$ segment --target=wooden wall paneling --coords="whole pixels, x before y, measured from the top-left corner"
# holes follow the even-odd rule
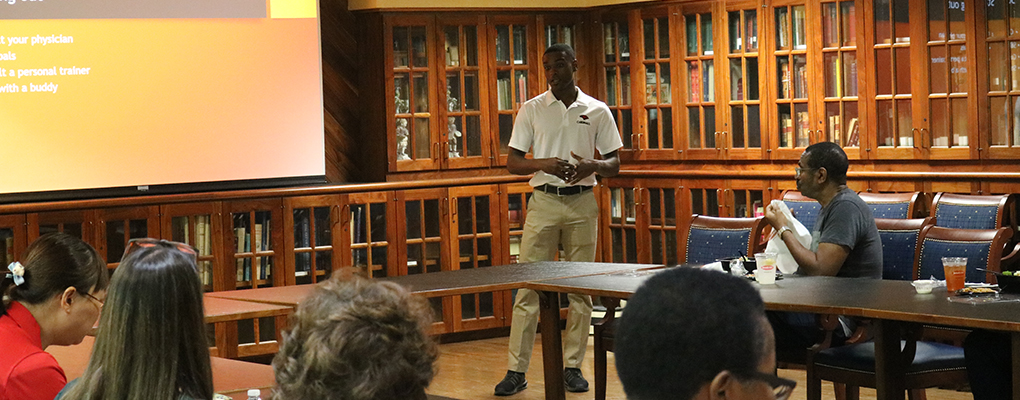
[[[285,273],[287,266],[283,248],[283,215],[284,207],[282,198],[265,198],[248,200],[223,202],[223,222],[225,232],[231,236],[233,240],[224,239],[223,254],[230,256],[225,257],[227,267],[223,269],[224,278],[229,282],[234,282],[233,288],[254,288],[266,286],[282,286],[286,284]],[[264,238],[268,234],[267,243],[269,248],[262,248],[259,252],[256,228],[260,228]],[[271,275],[271,279],[259,278],[259,268],[263,258],[267,258],[267,275]],[[239,228],[244,228],[243,237]]]
[[[433,273],[451,269],[451,265],[448,241],[450,237],[448,188],[436,188],[399,191],[395,193],[397,208],[397,226],[398,234],[396,243],[400,246],[397,252],[398,275]],[[441,333],[454,332],[455,322],[460,316],[459,310],[455,308],[452,297],[429,298],[436,320],[433,326],[434,332]]]
[[[336,247],[340,216],[341,195],[321,195],[317,196],[288,197],[284,198],[283,223],[283,250],[286,266],[283,270],[285,285],[306,284],[316,283],[328,279],[333,272],[339,269],[341,258],[340,247]]]
[[[911,181],[907,180],[899,181],[892,181],[872,180],[867,182],[867,186],[863,191],[875,193],[894,193],[917,192],[924,192],[924,184],[919,181]]]
[[[227,283],[220,279],[223,274],[218,274],[226,265],[222,251],[223,246],[222,207],[221,202],[203,202],[201,203],[184,203],[164,204],[159,206],[160,230],[160,238],[189,244],[198,251],[197,261],[205,291],[228,290]]]
[[[27,220],[25,214],[13,214],[9,215],[0,215],[0,246],[3,250],[0,254],[0,267],[5,267],[16,260],[20,260],[25,249],[28,245],[27,224]]]
[[[981,183],[974,181],[938,181],[925,181],[925,192],[931,193],[933,195],[939,192],[955,193],[960,194],[980,194],[981,189]]]
[[[387,95],[393,91],[392,77],[386,66],[392,64],[385,59],[392,56],[392,32],[387,33],[382,15],[378,13],[359,13],[354,16],[359,22],[360,27],[356,37],[358,42],[357,52],[360,56],[357,85],[359,106],[350,109],[349,112],[361,114],[357,135],[349,135],[351,145],[349,156],[354,169],[349,177],[352,182],[378,182],[385,181],[387,172],[395,170],[395,142],[389,139],[390,125],[395,123],[390,121],[393,99]]]
[[[363,175],[358,172],[362,167],[356,164],[358,152],[368,151],[382,143],[368,143],[356,140],[362,135],[360,118],[364,115],[363,111],[370,111],[370,107],[362,107],[361,91],[359,87],[359,67],[368,59],[361,59],[368,54],[359,52],[359,35],[366,28],[358,16],[348,10],[348,0],[320,2],[320,26],[322,61],[323,99],[325,129],[324,134],[326,175],[328,182],[348,182]],[[382,51],[383,47],[377,47],[375,51]]]
[[[500,222],[505,214],[502,210],[498,185],[451,187],[449,191],[449,223],[451,232],[449,246],[451,257],[451,269],[455,270],[479,268],[483,268],[495,265],[496,255],[504,253],[502,246],[504,242],[502,226]],[[505,297],[502,292],[486,292],[451,297],[454,307],[460,311],[460,317],[454,320],[455,331],[473,330],[503,326],[508,316],[504,311],[507,307],[503,302]]]
[[[158,206],[152,206],[130,207],[94,210],[96,225],[96,248],[107,263],[108,268],[112,271],[118,265],[130,239],[151,237],[155,238],[160,236],[160,219]]]

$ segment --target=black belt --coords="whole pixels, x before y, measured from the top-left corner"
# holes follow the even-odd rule
[[[561,196],[574,195],[579,194],[592,189],[592,186],[576,186],[560,187],[549,185],[541,185],[534,187],[534,190],[540,191]]]

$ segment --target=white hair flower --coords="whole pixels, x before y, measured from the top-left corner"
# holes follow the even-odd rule
[[[14,281],[15,285],[19,286],[23,284],[25,280],[24,279],[25,269],[23,265],[18,262],[14,262],[9,264],[8,268],[11,273],[10,275]]]

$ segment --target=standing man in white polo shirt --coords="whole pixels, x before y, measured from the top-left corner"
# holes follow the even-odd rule
[[[549,261],[553,259],[561,244],[567,261],[594,261],[598,226],[598,207],[592,188],[596,183],[595,174],[605,177],[615,176],[619,171],[618,149],[623,146],[613,115],[606,104],[583,93],[575,86],[574,73],[577,69],[575,53],[569,45],[555,44],[544,52],[543,63],[549,90],[527,101],[519,111],[510,140],[507,167],[510,173],[521,175],[535,174],[530,183],[535,190],[528,206],[520,253],[521,262]],[[513,309],[507,374],[495,388],[495,394],[503,396],[514,394],[527,387],[525,375],[529,365],[535,338],[539,309],[539,298],[535,291],[519,289]],[[588,390],[588,383],[579,370],[586,350],[592,307],[590,296],[569,295],[570,304],[564,341],[564,382],[568,391],[583,392]],[[533,159],[524,158],[530,148]],[[602,156],[595,160],[595,150]]]

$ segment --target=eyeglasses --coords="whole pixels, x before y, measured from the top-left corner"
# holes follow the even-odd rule
[[[197,250],[193,247],[187,244],[178,242],[161,239],[147,238],[137,238],[129,240],[129,241],[122,258],[127,256],[131,253],[141,248],[145,248],[159,246],[163,246],[172,248],[195,257],[198,256]]]
[[[775,400],[787,400],[796,386],[797,382],[793,380],[782,378],[773,374],[767,374],[755,371],[750,374],[751,379],[766,382],[773,390]]]
[[[799,176],[800,175],[806,171],[819,169],[817,168],[813,168],[805,167],[807,168],[796,167],[795,170],[795,175]]]
[[[88,293],[82,293],[86,296],[96,301],[99,305],[99,307],[100,311],[101,311],[105,303],[104,301]]]

